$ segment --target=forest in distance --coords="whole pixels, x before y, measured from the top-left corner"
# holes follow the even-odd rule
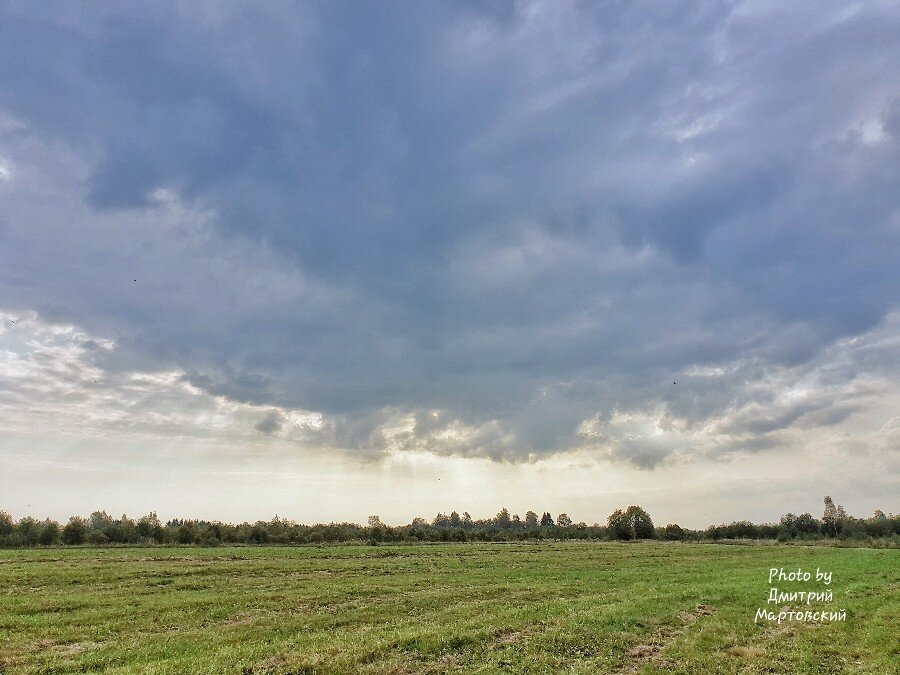
[[[73,515],[64,526],[51,519],[39,520],[28,516],[15,521],[9,513],[0,510],[0,547],[9,548],[68,545],[184,545],[217,546],[225,544],[282,545],[340,543],[363,543],[476,542],[544,540],[618,540],[713,541],[744,539],[754,540],[851,542],[857,545],[900,547],[900,516],[876,510],[870,518],[858,518],[848,515],[843,507],[826,495],[822,517],[816,518],[808,513],[799,514],[787,513],[776,523],[755,524],[745,520],[710,526],[704,530],[692,530],[673,523],[656,527],[649,514],[638,505],[615,510],[604,525],[575,522],[564,512],[555,518],[548,512],[528,511],[523,519],[503,508],[494,517],[474,520],[467,512],[438,513],[431,521],[417,517],[408,525],[391,526],[382,523],[379,516],[369,516],[366,526],[355,523],[301,524],[275,516],[272,520],[231,524],[216,521],[176,518],[163,523],[154,512],[134,520],[125,515],[115,519],[104,511],[96,511],[87,518]]]

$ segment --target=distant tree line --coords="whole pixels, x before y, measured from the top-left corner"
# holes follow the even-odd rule
[[[702,532],[703,538],[711,540],[728,539],[776,539],[780,541],[803,540],[812,540],[824,538],[852,540],[891,538],[900,539],[900,515],[888,515],[877,509],[871,517],[862,519],[849,516],[843,506],[836,505],[830,496],[825,496],[824,501],[824,512],[821,519],[817,519],[807,512],[799,515],[792,513],[784,514],[778,523],[756,525],[746,521],[734,522],[728,525],[711,526]]]
[[[15,521],[6,511],[0,511],[0,547],[23,547],[73,545],[185,545],[218,546],[224,544],[260,544],[391,543],[544,540],[626,540],[655,539],[673,541],[710,541],[734,539],[775,539],[781,541],[827,539],[887,539],[900,546],[900,516],[886,515],[879,510],[870,518],[863,519],[851,517],[829,497],[825,497],[825,510],[820,520],[807,513],[783,515],[778,523],[759,524],[743,521],[709,527],[705,530],[692,530],[673,524],[656,528],[648,513],[637,505],[615,510],[604,525],[575,522],[564,512],[555,518],[548,512],[528,511],[523,518],[504,508],[492,518],[474,520],[467,512],[438,513],[431,521],[416,517],[409,525],[391,526],[383,524],[378,516],[370,516],[366,525],[343,523],[307,525],[279,518],[252,523],[228,524],[216,521],[172,519],[163,524],[154,512],[135,520],[126,516],[115,518],[102,511],[93,512],[88,519],[73,515],[64,526],[50,519],[41,521],[28,517]]]

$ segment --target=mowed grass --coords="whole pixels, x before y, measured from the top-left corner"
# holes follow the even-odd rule
[[[679,544],[546,543],[522,544],[267,548],[114,548],[0,551],[0,673],[61,673],[95,671],[114,673],[738,673],[898,673],[900,622],[900,551],[818,547]],[[846,621],[822,624],[754,622],[757,608],[781,608],[767,603],[770,567],[832,571],[833,603],[818,603],[811,609],[846,610]],[[821,590],[824,586],[814,583],[777,583],[780,590]]]

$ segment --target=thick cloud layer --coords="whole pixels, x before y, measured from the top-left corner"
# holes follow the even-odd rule
[[[900,109],[898,80],[900,13],[890,4],[770,6],[735,3],[501,3],[324,3],[237,5],[3,5],[0,45],[0,309],[37,312],[43,321],[68,323],[118,345],[95,356],[104,373],[172,372],[186,385],[260,411],[250,427],[259,437],[284,436],[306,444],[372,453],[394,448],[516,460],[585,447],[650,469],[671,455],[717,455],[779,446],[789,431],[840,425],[894,391],[900,251]],[[294,427],[291,415],[322,415],[319,425]]]

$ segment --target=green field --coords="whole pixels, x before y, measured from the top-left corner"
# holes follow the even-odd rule
[[[97,671],[116,673],[706,673],[896,673],[900,659],[900,551],[817,547],[636,543],[519,544],[352,547],[97,548],[0,551],[0,673],[59,673]],[[767,604],[771,567],[832,572],[833,602]],[[846,612],[846,620],[827,623],[753,621],[757,608],[781,609],[785,607]],[[784,592],[830,588],[814,581],[772,583]]]

